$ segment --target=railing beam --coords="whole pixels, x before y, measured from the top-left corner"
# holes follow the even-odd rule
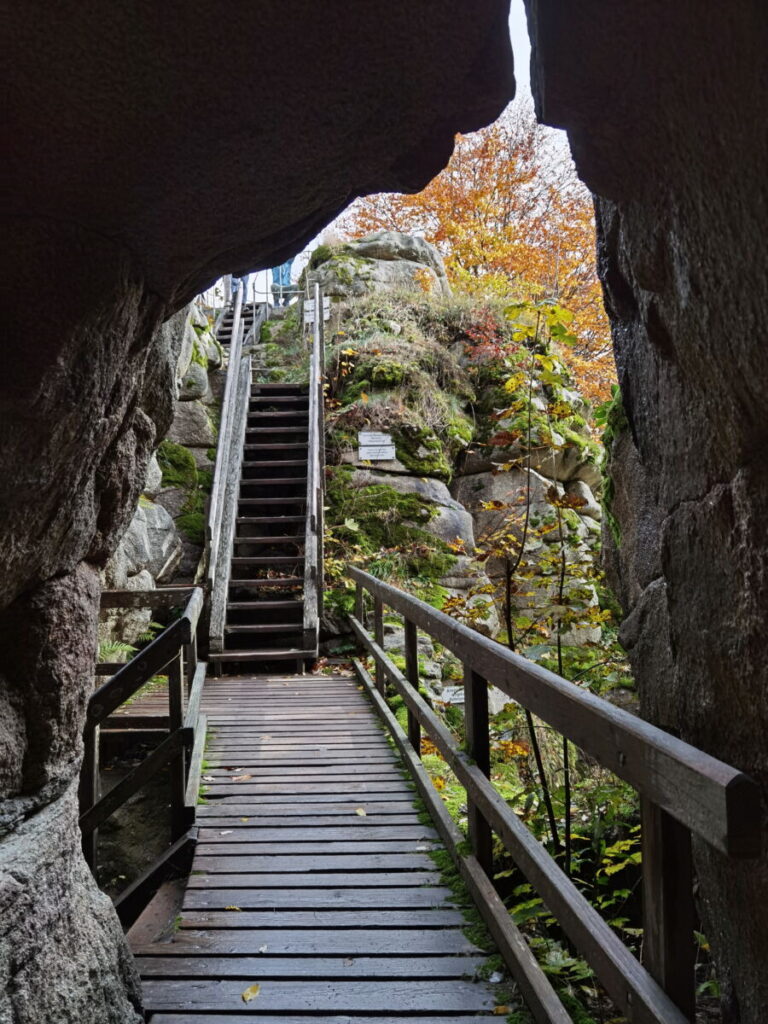
[[[469,755],[486,778],[490,778],[490,748],[488,694],[488,685],[485,679],[465,664],[463,681],[464,687],[464,710],[467,751]],[[493,869],[493,841],[492,830],[468,792],[468,824],[470,837],[475,855],[487,874],[492,875]]]
[[[648,800],[642,800],[643,935],[643,962],[646,968],[686,1016],[693,1022],[695,1011],[695,982],[696,948],[693,934],[697,919],[693,896],[693,872],[690,831]]]
[[[405,618],[404,623],[405,657],[406,661],[406,676],[413,687],[418,691],[420,684],[420,680],[418,660],[418,639],[417,628],[414,623]],[[421,756],[421,728],[418,720],[409,708],[407,714],[408,738],[414,750],[419,757]]]

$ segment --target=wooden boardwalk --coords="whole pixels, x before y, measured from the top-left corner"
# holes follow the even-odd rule
[[[428,851],[439,846],[434,829],[421,823],[413,804],[413,792],[364,695],[351,677],[272,676],[255,678],[229,677],[207,681],[203,706],[209,722],[205,804],[199,807],[199,840],[178,927],[171,940],[137,950],[150,1024],[242,1024],[246,1021],[305,1024],[316,1018],[328,1024],[387,1024],[415,1019],[433,1024],[462,1024],[494,1017],[493,987],[475,977],[485,957],[463,934],[464,919],[451,891],[443,885]]]

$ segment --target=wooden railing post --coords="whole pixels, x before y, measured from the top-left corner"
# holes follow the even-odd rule
[[[467,752],[485,776],[490,779],[490,747],[488,701],[488,685],[486,679],[465,664],[463,680],[464,686],[464,714]],[[487,874],[491,875],[493,870],[493,841],[491,829],[468,792],[468,824],[470,837],[476,858]]]
[[[383,649],[384,641],[383,603],[380,597],[374,597],[374,606],[373,610],[374,622],[374,638],[378,646]],[[377,689],[383,696],[385,693],[385,676],[382,670],[377,663],[375,677]]]
[[[186,793],[186,750],[182,746],[178,755],[169,766],[171,797],[171,837],[174,842],[185,831],[186,825],[185,799]],[[168,666],[169,720],[169,735],[184,727],[184,660],[183,648]]]
[[[641,801],[642,817],[643,921],[643,962],[645,967],[687,1018],[693,1022],[695,1010],[695,974],[696,952],[694,933],[696,918],[693,896],[693,875],[690,831],[670,815],[647,799]]]
[[[417,626],[405,617],[404,622],[405,656],[406,662],[406,677],[414,688],[418,692],[420,682],[418,662],[418,645]],[[421,757],[421,730],[418,720],[409,708],[408,711],[408,738],[417,755]]]
[[[355,594],[354,617],[363,625],[365,625],[364,620],[365,611],[364,598],[365,592],[363,586],[360,582],[357,582],[356,587]]]
[[[80,816],[98,802],[100,795],[100,760],[99,755],[100,729],[98,725],[87,725],[84,734],[84,754],[79,787],[79,807]],[[97,855],[98,831],[95,829],[82,837],[82,846],[84,857],[91,871],[95,873],[97,865]]]

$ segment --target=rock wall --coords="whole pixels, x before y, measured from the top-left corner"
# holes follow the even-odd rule
[[[443,605],[493,637],[504,628],[506,558],[514,564],[519,546],[524,548],[514,580],[512,618],[531,617],[531,628],[557,601],[550,568],[562,550],[569,564],[564,613],[575,621],[559,629],[566,645],[596,644],[601,638],[600,622],[577,621],[576,607],[598,607],[597,593],[585,579],[593,567],[600,536],[601,507],[589,485],[599,488],[598,449],[582,414],[587,407],[577,394],[556,383],[565,373],[554,352],[548,359],[548,384],[541,383],[530,350],[512,342],[513,326],[493,303],[444,293],[407,268],[442,266],[438,253],[424,240],[383,232],[318,253],[316,271],[336,299],[327,356],[330,396],[328,429],[330,550],[368,565],[439,606]],[[381,430],[391,434],[396,458],[369,462],[359,460],[358,431]],[[437,693],[443,681],[455,696],[455,666],[447,658],[445,680],[430,653],[424,652],[423,669]],[[498,343],[486,350],[475,341],[478,322],[498,332]],[[373,253],[394,269],[390,274],[372,274],[365,259],[350,253]],[[500,535],[504,554],[491,554]],[[520,368],[527,365],[535,375],[531,382]],[[388,648],[396,650],[396,634],[388,637]],[[329,606],[343,597],[332,591]],[[528,528],[522,525],[528,507]]]
[[[623,407],[615,410],[611,461],[611,528],[605,531],[612,577],[627,613],[622,632],[638,683],[643,713],[653,721],[754,776],[768,797],[768,682],[766,678],[765,623],[768,538],[765,426],[768,416],[762,324],[768,296],[768,211],[764,202],[768,139],[763,129],[768,92],[764,73],[766,28],[765,5],[756,0],[730,5],[695,1],[607,4],[591,0],[573,7],[550,0],[526,0],[534,45],[533,73],[538,111],[545,122],[567,129],[579,173],[597,195],[600,270],[612,325]],[[726,1022],[760,1024],[768,1007],[768,823],[763,806],[764,854],[760,862],[727,860],[698,841],[695,850],[702,926],[714,949]]]

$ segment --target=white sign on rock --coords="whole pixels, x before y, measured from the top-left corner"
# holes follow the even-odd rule
[[[389,461],[396,459],[396,450],[391,435],[379,432],[358,432],[358,439],[359,446],[358,457],[360,461]]]

